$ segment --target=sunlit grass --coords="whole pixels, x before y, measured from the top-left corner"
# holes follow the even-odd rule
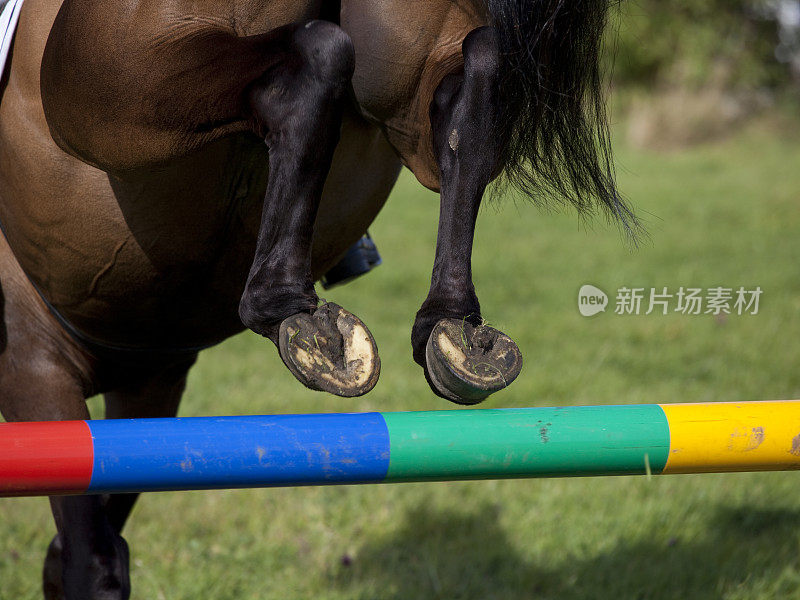
[[[605,478],[150,494],[139,502],[126,535],[132,547],[134,597],[143,599],[428,598],[520,599],[535,598],[751,599],[800,597],[800,502],[797,473],[636,478]],[[722,144],[662,155],[619,148],[620,184],[647,222],[651,236],[632,251],[615,230],[598,221],[587,227],[572,214],[543,214],[523,202],[506,201],[482,211],[476,241],[474,276],[485,318],[517,340],[527,361],[518,382],[488,401],[486,407],[800,398],[800,144],[753,128]],[[410,330],[415,313],[427,292],[435,240],[438,199],[406,173],[372,230],[385,263],[369,276],[324,295],[356,313],[369,325],[380,347],[383,369],[379,386],[365,398],[348,400],[305,391],[283,367],[272,345],[252,334],[241,335],[203,354],[191,377],[181,415],[192,415],[450,408],[428,390],[420,369],[411,361]],[[0,500],[0,599],[38,598],[41,559],[53,530],[46,500]],[[613,294],[622,287],[761,287],[764,291],[757,316],[614,316]],[[613,297],[606,313],[587,319],[577,312],[577,291],[585,282],[599,286]]]

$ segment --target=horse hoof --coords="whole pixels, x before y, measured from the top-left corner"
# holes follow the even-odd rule
[[[502,332],[484,325],[476,327],[463,320],[443,319],[438,322],[429,337],[426,349],[426,363],[430,382],[438,394],[458,404],[470,405],[480,403],[493,393],[510,385],[519,374],[522,366],[522,356],[515,342]]]
[[[279,353],[284,363],[300,382],[310,389],[327,392],[344,397],[360,396],[372,390],[378,381],[380,370],[380,360],[373,336],[361,320],[336,304],[326,303],[318,308],[313,314],[300,313],[286,319],[281,323],[279,331]]]

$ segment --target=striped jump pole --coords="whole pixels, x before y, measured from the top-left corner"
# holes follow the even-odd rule
[[[22,496],[418,481],[778,470],[800,469],[800,401],[646,405],[346,414],[328,414],[113,420],[0,424],[0,496]]]

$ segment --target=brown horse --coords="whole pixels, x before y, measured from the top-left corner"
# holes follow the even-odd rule
[[[341,0],[25,0],[8,70],[0,83],[0,301],[0,407],[6,420],[87,419],[86,397],[103,392],[108,418],[174,415],[196,353],[248,327],[274,341],[286,365],[305,386],[345,396],[364,394],[376,384],[381,364],[370,332],[356,317],[334,304],[319,306],[313,283],[362,235],[384,203],[404,163],[424,185],[441,192],[441,210],[431,289],[417,316],[412,335],[413,354],[436,394],[461,403],[476,403],[513,381],[522,365],[519,351],[507,336],[483,324],[471,277],[471,251],[476,216],[486,186],[500,173],[537,200],[553,195],[588,210],[597,205],[628,226],[635,221],[614,190],[597,55],[608,2],[599,0]],[[62,497],[50,500],[58,529],[45,561],[44,586],[46,598],[126,598],[129,594],[127,546],[120,533],[136,496]]]

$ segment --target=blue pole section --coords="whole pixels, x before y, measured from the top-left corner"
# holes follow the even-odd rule
[[[94,461],[88,493],[209,489],[380,482],[384,480],[388,470],[390,449],[388,431],[383,417],[378,413],[335,414],[89,421],[94,447]]]

